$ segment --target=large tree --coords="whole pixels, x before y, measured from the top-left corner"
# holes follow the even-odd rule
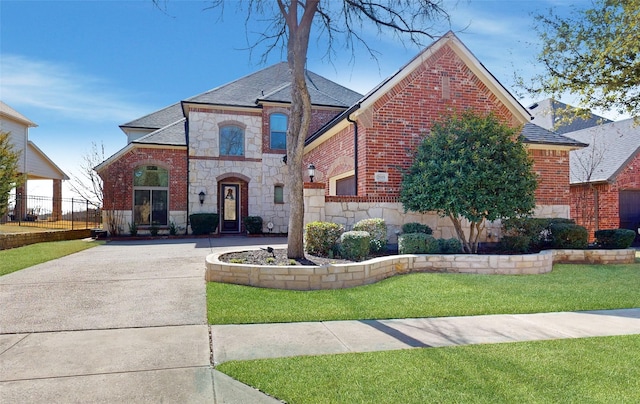
[[[311,102],[305,78],[309,41],[313,29],[315,38],[325,37],[326,54],[331,55],[337,42],[353,52],[355,47],[362,46],[375,58],[375,52],[365,41],[364,28],[372,25],[381,33],[391,32],[401,40],[405,39],[418,45],[425,38],[433,38],[433,22],[449,19],[442,6],[443,0],[251,0],[239,2],[231,0],[232,5],[238,4],[247,14],[247,30],[254,19],[270,22],[267,31],[263,32],[252,48],[264,47],[266,53],[275,49],[286,48],[287,61],[291,72],[291,112],[287,134],[287,163],[289,171],[287,189],[289,193],[290,211],[288,230],[288,258],[304,258],[303,233],[304,229],[303,172],[303,150],[311,122]],[[216,0],[211,2],[211,8],[221,8],[230,0]],[[157,4],[165,3],[161,0],[152,0]]]
[[[550,10],[547,14],[535,16],[536,22],[535,29],[541,39],[542,46],[536,60],[544,69],[543,73],[535,76],[530,83],[522,84],[533,95],[547,94],[557,99],[566,94],[576,95],[581,108],[599,108],[603,110],[615,110],[635,116],[640,115],[640,23],[640,0],[596,0],[592,3],[592,8],[576,9],[567,17],[562,17]]]
[[[425,137],[416,152],[412,166],[403,176],[400,199],[405,209],[425,213],[433,211],[450,218],[466,253],[477,253],[478,239],[488,221],[528,214],[535,206],[534,192],[537,186],[536,177],[532,170],[532,163],[516,129],[501,123],[494,114],[483,116],[468,111],[458,115],[454,115],[434,124],[430,134]],[[469,220],[469,232],[466,236],[463,227],[463,219]]]
[[[23,177],[19,170],[19,164],[20,152],[15,150],[10,140],[10,133],[6,132],[0,132],[0,217],[4,216],[7,212],[8,206],[9,194],[13,188],[20,185],[23,181]]]

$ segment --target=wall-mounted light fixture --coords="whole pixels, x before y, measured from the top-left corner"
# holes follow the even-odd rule
[[[199,201],[202,206],[203,204],[205,199],[205,195],[206,195],[204,191],[200,191],[199,196]]]
[[[310,178],[310,182],[314,182],[313,180],[315,176],[315,168],[314,164],[309,164],[308,169],[308,174]]]

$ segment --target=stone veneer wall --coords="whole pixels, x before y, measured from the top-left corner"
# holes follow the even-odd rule
[[[0,235],[0,250],[10,249],[32,244],[43,242],[60,241],[87,238],[91,236],[91,229],[83,229],[81,230],[66,230],[25,233],[5,234]]]
[[[554,262],[583,263],[633,263],[635,259],[635,249],[621,250],[550,250],[528,255],[402,255],[377,258],[359,263],[318,266],[267,266],[235,264],[222,262],[218,259],[220,254],[207,255],[205,279],[209,282],[220,282],[259,287],[294,290],[314,290],[347,288],[374,283],[392,276],[417,272],[437,272],[483,274],[503,274],[520,275],[543,274],[551,271]]]
[[[354,224],[361,220],[371,218],[383,218],[387,225],[388,239],[389,243],[396,243],[398,234],[404,223],[417,222],[425,224],[432,228],[434,238],[448,238],[457,237],[451,220],[447,217],[441,217],[435,213],[421,214],[414,212],[405,212],[401,203],[392,201],[397,198],[376,198],[359,197],[349,196],[325,196],[325,186],[307,183],[304,190],[305,210],[305,224],[314,221],[323,221],[341,224],[347,230],[351,230]],[[547,205],[545,206],[538,206],[534,212],[534,217],[554,217],[569,218],[569,205]],[[501,236],[501,221],[487,223],[485,231],[481,237],[480,242],[497,242]],[[468,222],[463,221],[463,227],[468,230]],[[384,202],[388,199],[392,202]]]

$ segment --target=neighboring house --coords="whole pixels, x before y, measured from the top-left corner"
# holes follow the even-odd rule
[[[26,175],[26,180],[53,180],[53,206],[52,219],[61,218],[62,181],[70,179],[52,160],[29,139],[29,129],[37,126],[36,124],[0,100],[0,131],[8,132],[15,151],[20,152],[19,167],[20,172]],[[14,214],[26,215],[26,204],[20,201],[26,201],[27,193],[27,185],[26,183],[16,189],[16,195],[22,196],[17,201]]]
[[[579,116],[572,115],[575,110],[575,108],[567,104],[551,99],[545,99],[529,106],[528,109],[533,117],[532,123],[559,134],[564,134],[603,124],[612,122],[611,120],[589,112],[586,116]]]
[[[310,72],[306,74],[313,106],[312,134],[305,143],[305,165],[313,164],[316,168],[315,181],[305,183],[305,221],[324,220],[342,223],[349,229],[357,220],[379,216],[387,221],[391,238],[404,222],[419,221],[430,225],[439,237],[452,237],[455,233],[448,218],[404,212],[399,200],[401,169],[409,167],[415,149],[435,121],[453,112],[471,108],[478,112],[493,112],[507,124],[523,127],[522,134],[539,177],[536,214],[542,216],[569,217],[569,151],[585,145],[532,124],[530,114],[485,68],[453,33],[448,33],[422,52],[395,74],[363,96]],[[143,227],[153,224],[165,226],[172,222],[179,227],[187,226],[187,214],[199,212],[220,212],[220,233],[238,233],[243,231],[242,216],[261,216],[266,224],[271,222],[275,233],[286,233],[289,213],[285,178],[289,170],[284,162],[286,129],[290,108],[290,75],[287,64],[281,63],[120,126],[128,137],[128,145],[95,168],[105,182],[105,209],[115,210],[123,217],[121,227],[134,222]],[[490,230],[489,241],[498,231],[496,223]]]
[[[589,230],[591,241],[595,230],[604,229],[626,228],[637,232],[640,227],[640,124],[632,118],[596,126],[567,134],[566,135],[581,142],[590,144],[587,148],[571,152],[571,216],[576,222]]]

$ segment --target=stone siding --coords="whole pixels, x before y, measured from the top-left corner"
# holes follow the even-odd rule
[[[317,290],[346,288],[370,284],[396,275],[419,272],[444,272],[448,273],[522,275],[544,274],[550,272],[555,262],[579,263],[583,262],[608,264],[613,263],[633,263],[635,259],[635,250],[553,250],[543,251],[537,254],[519,255],[436,255],[424,254],[381,257],[358,263],[317,266],[269,266],[234,264],[223,262],[218,259],[220,254],[207,255],[205,279],[209,282],[218,282],[260,287],[291,290]]]

